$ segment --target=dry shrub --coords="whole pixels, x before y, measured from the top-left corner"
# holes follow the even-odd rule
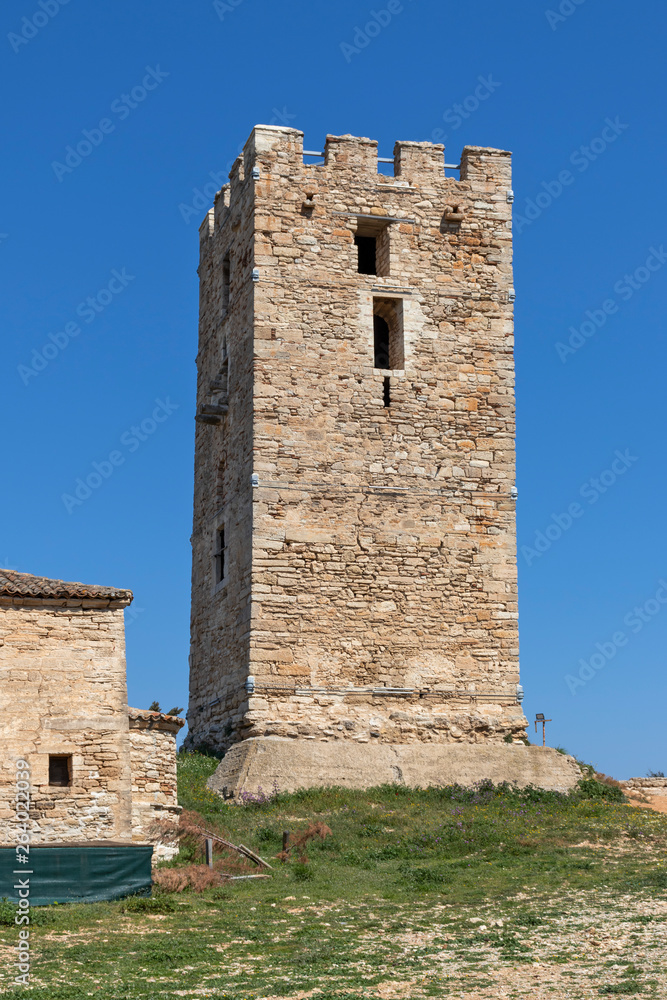
[[[153,881],[161,887],[165,892],[181,892],[190,887],[196,892],[201,892],[213,885],[218,886],[221,882],[221,877],[219,872],[204,865],[191,864],[181,867],[160,869],[154,873]]]
[[[225,839],[229,839],[227,834],[205,819],[196,811],[184,810],[180,815],[177,835],[179,840],[189,846],[196,848],[202,856],[205,852],[205,842],[208,836],[219,836]],[[177,868],[172,871],[184,872],[189,868],[202,868],[209,872],[216,872],[217,884],[224,875],[240,875],[258,872],[255,864],[239,854],[214,840],[213,847],[216,857],[213,870],[204,865],[198,865],[194,864]],[[177,888],[173,891],[183,891]]]
[[[605,774],[601,772],[596,772],[594,776],[597,781],[608,786],[617,788],[621,790],[621,791],[625,791],[623,787],[620,782]]]
[[[203,851],[207,833],[203,831],[208,831],[212,834],[228,839],[225,834],[214,828],[209,830],[211,824],[204,819],[199,813],[193,810],[183,810],[179,816],[178,835],[179,839],[188,839],[196,843]]]
[[[282,851],[276,856],[279,860],[286,861],[292,856],[292,851],[295,850],[299,863],[308,863],[308,859],[305,851],[305,845],[311,840],[317,837],[323,840],[332,833],[331,829],[322,822],[310,823],[306,829],[289,835],[288,845],[286,850]]]
[[[197,848],[203,855],[205,851],[205,842],[208,836],[219,836],[225,839],[230,839],[225,834],[203,818],[200,814],[195,811],[184,810],[180,815],[177,835],[179,840],[185,843],[189,846]],[[236,852],[232,852],[221,844],[214,842],[214,850],[218,853],[230,854],[237,858]]]

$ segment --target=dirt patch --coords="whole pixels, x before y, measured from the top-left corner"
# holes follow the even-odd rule
[[[631,793],[626,793],[629,800],[629,804],[634,807],[641,808],[648,808],[661,813],[667,813],[667,796],[650,796],[646,795],[638,796]]]

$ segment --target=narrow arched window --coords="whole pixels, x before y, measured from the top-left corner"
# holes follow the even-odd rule
[[[396,370],[404,368],[403,315],[403,303],[401,299],[395,298],[373,297],[373,328],[374,364],[375,368]]]

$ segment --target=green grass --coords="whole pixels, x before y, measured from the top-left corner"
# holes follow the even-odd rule
[[[646,901],[663,896],[667,881],[655,857],[663,857],[667,840],[667,817],[647,810],[629,809],[616,789],[587,779],[570,795],[484,784],[471,791],[458,787],[418,790],[391,785],[365,791],[331,788],[279,794],[263,804],[231,805],[206,789],[205,782],[219,761],[197,754],[180,754],[179,795],[183,807],[199,812],[207,826],[271,859],[281,850],[283,830],[297,831],[318,820],[331,827],[332,836],[307,844],[308,861],[274,861],[273,879],[228,883],[201,893],[166,894],[156,888],[151,899],[41,908],[31,932],[35,955],[30,1000],[71,1000],[98,995],[108,998],[211,996],[238,1000],[319,988],[318,1000],[357,1000],[385,979],[418,981],[410,996],[446,996],[468,983],[487,981],[491,958],[516,966],[534,961],[535,948],[547,944],[566,911],[577,898],[613,908],[622,894]],[[635,978],[600,980],[606,993],[651,991],[650,981]],[[631,914],[619,903],[619,918],[632,934],[652,934],[657,922]],[[14,941],[13,907],[0,904],[1,936],[6,947]],[[171,866],[202,860],[197,844],[187,843]],[[479,933],[469,918],[490,919],[489,914],[502,915],[504,923]],[[549,961],[558,967],[573,960],[570,949],[554,949]],[[435,975],[434,958],[444,950],[449,956],[441,967],[452,972]],[[26,995],[5,980],[3,996]],[[407,946],[396,947],[406,934]]]

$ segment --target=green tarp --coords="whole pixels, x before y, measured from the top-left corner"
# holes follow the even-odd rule
[[[11,902],[18,903],[19,895],[15,886],[29,878],[29,901],[31,906],[70,902],[91,902],[115,899],[130,895],[151,895],[151,870],[152,846],[140,844],[97,844],[31,846],[27,864],[17,863],[15,848],[0,848],[0,898],[5,897]]]

